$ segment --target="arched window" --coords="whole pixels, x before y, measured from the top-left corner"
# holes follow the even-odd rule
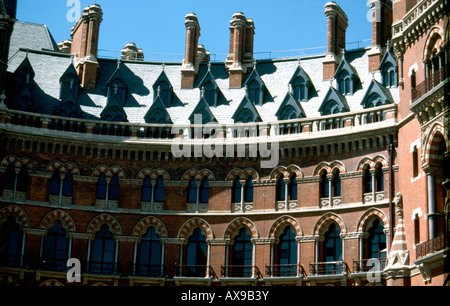
[[[336,197],[340,197],[341,195],[341,180],[340,173],[339,171],[335,171],[333,175],[332,187],[333,191],[333,196]]]
[[[51,178],[50,183],[50,195],[54,195],[56,196],[60,194],[60,190],[61,178],[59,169],[55,169]]]
[[[142,199],[141,197],[142,202],[147,202],[147,203],[151,202],[152,198],[152,190],[153,188],[151,180],[149,176],[148,176],[144,179],[142,189]]]
[[[56,271],[66,271],[67,256],[68,242],[66,235],[67,234],[63,227],[61,221],[56,221],[53,225],[49,230],[45,238],[43,253],[42,264],[43,269],[47,270]]]
[[[296,201],[298,198],[298,184],[296,175],[295,174],[291,176],[290,182],[288,188],[288,190],[289,200],[294,201]]]
[[[160,203],[164,202],[164,196],[165,192],[164,179],[161,177],[159,177],[156,182],[155,188],[154,201],[156,202],[160,202]]]
[[[372,180],[372,175],[370,171],[370,166],[368,165],[366,165],[363,170],[364,193],[372,193],[373,190],[372,185],[373,187]]]
[[[189,183],[187,194],[187,203],[196,203],[197,201],[197,190],[198,188],[196,180],[193,177]]]
[[[261,104],[261,100],[260,96],[261,92],[261,88],[260,84],[257,80],[253,80],[255,81],[251,82],[248,88],[248,96],[250,101],[254,104]]]
[[[279,242],[277,246],[277,250],[278,254],[277,263],[279,266],[279,272],[277,276],[285,276],[283,277],[292,276],[297,276],[297,249],[296,234],[291,226],[287,226],[283,233],[279,236]]]
[[[330,115],[342,113],[341,112],[339,105],[336,101],[332,100],[329,100],[326,105],[322,114],[324,116]]]
[[[326,171],[322,171],[321,175],[320,176],[320,190],[321,198],[325,198],[329,197],[330,192],[329,187],[329,180],[328,175]]]
[[[244,199],[246,203],[250,203],[254,201],[254,190],[253,181],[253,177],[249,177],[246,182],[246,183],[244,187]]]
[[[377,192],[381,192],[384,191],[384,175],[381,162],[376,165],[375,172],[375,176],[376,190]]]
[[[166,107],[170,107],[170,94],[171,96],[170,86],[165,82],[163,81],[158,84],[159,96],[161,100]]]
[[[282,176],[278,179],[277,184],[277,201],[285,201],[286,197],[286,193],[285,195],[286,189],[286,183],[283,176]]]
[[[339,87],[339,91],[344,95],[348,95],[352,94],[351,89],[351,78],[349,73],[345,70],[340,74],[338,81]]]
[[[253,246],[249,235],[246,228],[242,228],[239,232],[239,234],[235,237],[233,247],[232,245],[231,260],[231,277],[251,277],[252,272]]]
[[[73,175],[71,171],[68,171],[65,176],[64,180],[63,181],[63,194],[61,194],[65,197],[72,197],[73,195]]]
[[[97,182],[96,191],[96,199],[103,200],[107,199],[106,198],[106,191],[107,183],[106,178],[104,173],[101,173],[99,177]]]
[[[112,274],[114,271],[114,251],[115,251],[113,234],[109,230],[108,224],[107,226],[105,223],[95,235],[95,238],[92,243],[91,259],[90,268],[90,272],[96,274]]]
[[[119,199],[119,179],[117,175],[117,174],[112,177],[112,178],[109,185],[109,193],[108,198],[109,200],[118,201]]]
[[[20,227],[16,222],[15,216],[9,216],[6,222],[1,225],[0,232],[0,265],[7,267],[19,267],[21,260],[22,236],[23,236],[22,231]]]
[[[297,77],[294,82],[293,87],[293,94],[296,99],[300,101],[304,101],[308,100],[307,93],[306,83],[304,79],[301,77]]]
[[[186,257],[185,264],[186,262],[185,276],[194,277],[206,277],[207,254],[207,250],[206,239],[201,232],[200,228],[196,228],[191,236],[189,237],[187,246],[186,247]]]
[[[161,245],[160,238],[153,227],[150,227],[144,236],[141,237],[141,241],[139,251],[139,259],[136,271],[137,276],[148,276],[153,277],[160,276],[162,271],[161,268],[161,258],[162,250]]]
[[[199,203],[205,204],[209,203],[209,192],[210,194],[209,182],[207,178],[205,178],[201,183],[199,193],[200,196]]]
[[[382,72],[383,84],[384,86],[389,87],[397,87],[397,73],[395,68],[393,64],[391,63],[386,63],[388,64],[384,65]]]
[[[22,166],[17,178],[17,188],[16,186],[17,191],[22,192],[27,192],[28,182],[28,178],[29,176],[28,171],[28,167],[25,165]]]
[[[6,170],[4,182],[4,189],[12,191],[15,190],[16,184],[16,174],[14,164],[10,163],[12,164],[9,164]]]
[[[216,93],[215,88],[212,82],[207,82],[204,86],[203,88],[204,92],[204,98],[206,102],[209,106],[214,107],[216,106]]]
[[[381,224],[380,220],[377,218],[373,223],[372,227],[368,231],[369,235],[367,239],[367,259],[382,259],[386,258],[386,245],[387,247],[386,240],[387,242],[386,236],[384,232],[384,228]]]
[[[327,231],[324,236],[325,238],[323,244],[323,252],[322,256],[324,262],[336,262],[342,260],[342,241],[340,237],[340,229],[333,222],[329,227]],[[332,272],[328,269],[330,269],[331,265],[327,267],[327,272]],[[331,273],[334,274],[336,273]]]
[[[239,203],[241,202],[242,194],[242,186],[240,182],[240,178],[238,176],[233,183],[232,195],[233,203]]]

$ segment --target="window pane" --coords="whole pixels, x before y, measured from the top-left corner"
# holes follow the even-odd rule
[[[119,200],[119,179],[117,175],[114,175],[111,180],[109,187],[109,200],[113,200],[115,201]]]
[[[73,195],[73,176],[70,170],[65,176],[64,180],[63,181],[63,196],[66,197],[72,197]]]
[[[285,182],[283,177],[282,177],[278,179],[277,188],[277,200],[280,201],[284,201],[286,197],[285,196],[286,182]]]
[[[106,179],[104,174],[102,173],[99,177],[97,183],[96,194],[96,198],[99,199],[105,199],[106,197]]]
[[[14,190],[15,185],[16,175],[15,169],[13,164],[10,164],[7,168],[5,175],[4,189],[9,190]]]
[[[28,178],[28,167],[23,165],[18,175],[17,186],[17,191],[22,192],[27,192]]]
[[[241,201],[241,190],[242,186],[240,182],[240,178],[238,178],[234,181],[233,188],[233,193],[232,197],[233,199],[233,203],[240,203]]]
[[[164,181],[162,177],[159,177],[156,183],[155,190],[155,202],[164,202],[164,196],[165,190]]]
[[[197,184],[195,180],[193,179],[192,179],[189,184],[188,191],[188,197],[187,202],[190,203],[196,203],[197,201]]]
[[[147,176],[144,180],[143,184],[142,193],[142,202],[151,202],[152,192],[152,186],[150,177]]]
[[[201,184],[200,189],[200,203],[208,203],[209,201],[209,183],[207,179],[204,179]]]

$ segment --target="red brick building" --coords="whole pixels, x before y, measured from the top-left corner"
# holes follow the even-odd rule
[[[448,285],[449,150],[448,123],[449,12],[447,0],[372,0],[373,36],[371,47],[346,49],[347,14],[334,2],[326,3],[327,33],[327,54],[289,59],[254,60],[255,21],[238,12],[230,20],[230,52],[225,62],[213,62],[204,47],[198,44],[201,32],[199,18],[194,14],[186,15],[186,54],[182,63],[148,62],[134,43],[127,44],[119,61],[98,57],[98,40],[104,13],[97,4],[87,7],[71,32],[71,39],[57,45],[45,26],[15,21],[16,1],[0,1],[1,74],[0,135],[0,285],[56,286],[227,285],[363,286],[368,285]],[[68,259],[79,259],[81,271],[80,283],[67,281]]]

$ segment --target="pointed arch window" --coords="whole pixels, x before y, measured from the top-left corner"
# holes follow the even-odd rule
[[[61,178],[60,171],[59,169],[55,169],[53,172],[53,174],[50,181],[50,195],[54,195],[56,196],[60,194]]]
[[[387,240],[386,236],[384,232],[384,228],[381,224],[380,219],[376,218],[373,223],[372,227],[368,231],[369,235],[367,239],[367,259],[382,259],[386,258],[386,252]]]
[[[254,201],[254,190],[253,181],[253,177],[249,177],[246,182],[246,183],[244,187],[244,199],[246,203],[250,203]]]
[[[18,225],[14,216],[9,216],[6,222],[3,223],[0,228],[0,265],[7,267],[19,267],[21,263],[21,259],[22,257],[21,253],[23,238],[22,228]]]
[[[108,199],[111,200],[115,201],[119,200],[119,185],[120,187],[118,175],[117,174],[112,177],[112,178],[109,185],[109,192]]]
[[[382,167],[383,167],[381,163],[377,163],[376,167],[375,168],[375,180],[376,190],[377,192],[381,192],[384,191],[384,175]]]
[[[28,171],[28,167],[25,165],[23,165],[20,170],[17,180],[17,191],[22,192],[27,192],[28,184],[28,180],[29,176]]]
[[[159,96],[161,100],[166,107],[170,107],[171,101],[171,87],[167,82],[163,81],[161,81],[158,85],[157,87],[159,91]]]
[[[196,203],[197,201],[197,191],[198,187],[195,178],[192,178],[190,182],[189,181],[187,196],[187,203]]]
[[[162,251],[162,246],[159,235],[158,236],[154,227],[149,227],[148,231],[141,237],[141,241],[139,245],[139,257],[136,272],[138,276],[156,277],[162,275],[161,263]]]
[[[231,260],[231,271],[229,271],[231,277],[251,277],[253,270],[253,245],[251,241],[251,238],[247,232],[247,228],[242,228],[237,235],[234,240],[234,244],[232,245]]]
[[[324,236],[323,249],[322,258],[323,256],[323,261],[327,263],[341,261],[342,259],[342,241],[340,235],[340,230],[334,222],[329,227],[327,231]],[[332,265],[327,265],[326,272],[327,270],[327,274],[337,274],[335,270],[336,266]]]
[[[199,203],[201,203],[205,204],[209,203],[209,198],[210,192],[209,181],[206,177],[201,183],[199,192],[200,200],[199,198]]]
[[[337,114],[341,113],[341,110],[338,103],[336,101],[332,100],[329,100],[324,108],[323,113],[322,115],[327,116],[325,115],[330,115]]]
[[[66,174],[63,180],[63,186],[62,195],[65,197],[72,197],[73,195],[73,175],[71,171],[69,170]]]
[[[261,101],[261,87],[260,83],[256,80],[253,80],[248,87],[248,95],[249,99],[253,104],[258,105],[262,104]]]
[[[372,193],[373,189],[372,175],[370,170],[370,166],[368,165],[366,165],[363,170],[364,191],[364,193]]]
[[[43,253],[42,264],[42,268],[46,270],[55,271],[66,271],[67,255],[68,245],[67,234],[62,225],[61,221],[56,221],[53,225],[49,230],[45,238]]]
[[[307,86],[305,80],[301,77],[297,77],[294,82],[293,87],[293,94],[296,99],[300,101],[307,101],[308,99],[308,95]]]
[[[233,183],[233,187],[232,192],[233,203],[240,203],[242,198],[242,185],[238,176],[234,181]]]
[[[343,70],[339,76],[338,80],[338,84],[339,90],[343,95],[350,95],[353,93],[352,91],[351,76],[348,71],[344,70]]]
[[[340,173],[339,171],[335,171],[333,174],[332,187],[332,192],[334,197],[340,197],[341,195],[341,180]]]
[[[153,189],[151,180],[149,176],[146,176],[143,182],[142,191],[142,196],[141,198],[142,202],[151,202],[152,198],[152,191]]]
[[[164,179],[160,176],[156,181],[155,190],[155,196],[154,201],[157,202],[164,202],[165,187],[164,183]]]
[[[107,199],[106,198],[107,183],[105,174],[103,172],[99,177],[97,181],[96,192],[96,199],[103,200]]]
[[[289,200],[292,201],[296,201],[298,198],[298,185],[297,176],[294,174],[293,174],[290,179],[290,181],[288,187],[288,192]]]
[[[207,248],[206,239],[202,232],[200,228],[196,228],[193,233],[189,238],[186,248],[185,270],[183,274],[184,276],[193,277],[205,277],[206,273],[207,259]]]
[[[215,107],[217,106],[217,102],[216,93],[215,87],[213,83],[209,81],[204,85],[203,90],[204,91],[203,96],[207,104],[211,107]]]
[[[389,88],[397,87],[398,85],[398,80],[397,71],[393,64],[389,62],[383,66],[382,72],[383,84],[386,87],[391,87]]]
[[[286,199],[286,181],[285,181],[283,176],[282,176],[278,179],[277,184],[277,201],[285,201]]]
[[[90,272],[96,274],[114,274],[114,267],[115,263],[114,258],[115,253],[114,236],[110,231],[108,225],[104,224],[100,229],[95,235],[95,238],[92,243],[91,257],[90,268]]]
[[[6,170],[4,184],[4,189],[12,191],[16,189],[16,173],[15,168],[13,163],[9,164]]]
[[[326,171],[322,171],[320,175],[320,190],[321,198],[328,198],[330,194],[329,183],[329,179],[328,175]]]
[[[276,247],[277,255],[276,268],[274,272],[274,276],[288,277],[297,276],[297,247],[296,234],[291,226],[287,226],[283,232],[279,237],[279,242]]]

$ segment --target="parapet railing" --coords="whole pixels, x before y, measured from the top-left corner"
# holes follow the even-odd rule
[[[408,14],[400,21],[396,23],[393,24],[393,36],[395,36],[399,34],[405,30],[420,18],[429,8],[434,6],[434,4],[438,4],[442,0],[423,0],[419,2],[418,2],[416,6],[410,10]]]
[[[112,122],[97,120],[88,120],[47,115],[20,111],[4,108],[0,110],[0,128],[6,129],[10,126],[20,126],[51,131],[63,132],[61,136],[75,137],[84,135],[101,136],[110,136],[101,139],[112,141],[118,140],[112,137],[126,138],[136,140],[151,140],[161,144],[171,143],[176,139],[188,141],[207,141],[211,139],[229,142],[256,139],[262,140],[270,138],[270,140],[279,140],[295,138],[320,136],[325,133],[345,131],[359,129],[366,131],[372,126],[382,123],[396,123],[397,109],[396,103],[357,112],[351,112],[334,115],[311,118],[263,123],[232,124],[228,125],[214,124],[191,124],[187,125],[171,124],[143,124]]]

